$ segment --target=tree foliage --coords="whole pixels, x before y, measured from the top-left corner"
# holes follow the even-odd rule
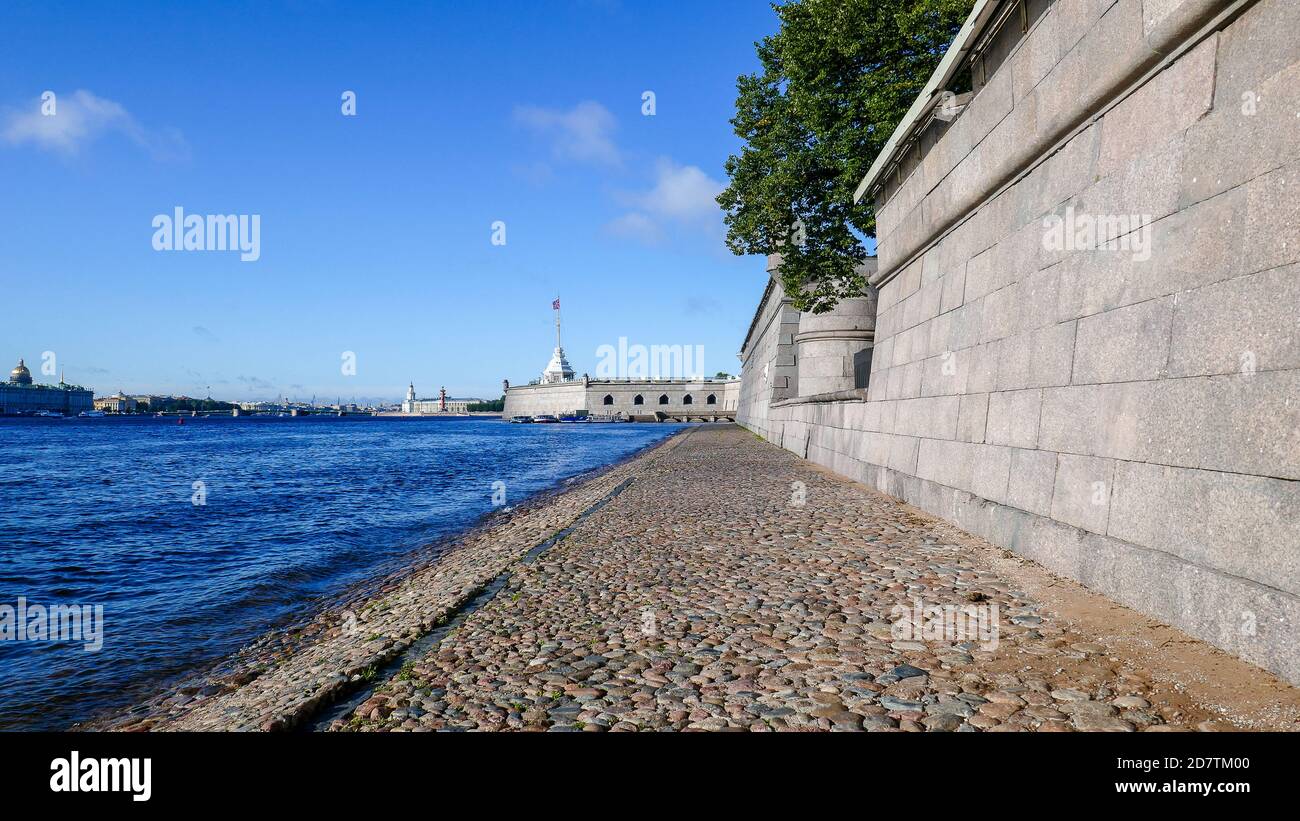
[[[779,32],[755,44],[762,70],[737,78],[736,116],[730,121],[745,147],[725,162],[730,184],[717,199],[725,211],[728,247],[736,254],[782,254],[781,278],[785,290],[800,310],[829,311],[839,299],[861,294],[866,283],[853,269],[867,257],[860,238],[875,235],[874,203],[853,204],[853,192],[943,56],[973,4],[973,0],[797,0],[772,7],[780,20]]]

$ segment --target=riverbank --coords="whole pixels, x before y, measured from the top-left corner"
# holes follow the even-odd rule
[[[228,678],[211,695],[183,694],[169,707],[116,726],[121,729],[204,730],[319,728],[365,731],[465,729],[570,730],[918,730],[996,731],[1294,729],[1300,713],[1300,692],[1271,675],[1104,599],[916,510],[802,460],[731,425],[694,428],[592,479],[468,536],[440,558],[346,613],[323,614],[318,631],[244,680]],[[918,602],[926,607],[977,608],[996,617],[996,634],[899,636]],[[449,617],[453,627],[407,657],[402,654]],[[350,696],[347,713],[329,722],[328,706]],[[474,612],[454,617],[470,601]]]
[[[653,458],[660,448],[674,446],[671,437],[609,465],[574,476],[557,489],[539,492],[521,504],[486,517],[480,524],[428,550],[407,567],[354,586],[306,622],[269,632],[232,656],[133,707],[77,725],[77,729],[137,731],[146,730],[282,730],[300,727],[319,711],[372,682],[377,672],[451,617],[514,561],[568,526],[628,477],[634,465]]]

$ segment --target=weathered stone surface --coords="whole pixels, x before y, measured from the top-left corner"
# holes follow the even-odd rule
[[[1083,318],[1078,321],[1073,367],[1072,384],[1123,382],[1157,378],[1162,374],[1168,357],[1169,337],[1174,305],[1173,297],[1165,297]]]
[[[1253,180],[1247,185],[1247,217],[1245,239],[1245,271],[1252,272],[1300,262],[1300,232],[1294,230],[1300,223],[1300,162],[1295,162]],[[1298,128],[1293,122],[1293,130]]]
[[[1300,3],[1258,0],[1155,74],[1146,73],[1219,10],[1211,0],[1057,0],[971,103],[924,155],[918,182],[882,206],[893,231],[879,237],[882,258],[907,259],[933,239],[937,243],[883,288],[898,292],[882,302],[881,349],[867,407],[879,400],[957,398],[955,427],[949,405],[915,403],[913,414],[938,413],[935,421],[865,413],[857,442],[823,462],[1194,633],[1300,681],[1300,644],[1289,636],[1299,612],[1294,564],[1282,544],[1297,544],[1289,485],[1300,479],[1300,307],[1300,196],[1300,40]],[[1095,220],[1101,239],[1065,247],[1054,245],[1048,215]],[[1269,612],[1268,639],[1243,635],[1228,613]],[[1145,707],[1099,717],[1144,726]],[[1100,111],[1101,119],[1057,145],[1083,119]]]
[[[997,386],[1000,391],[1063,385],[1069,384],[1075,337],[1075,322],[1067,322],[1016,335],[1002,341],[997,376]]]
[[[1048,451],[1013,449],[1007,498],[1009,505],[1043,516],[1050,516],[1058,455]]]
[[[991,445],[983,445],[978,447],[974,460],[971,485],[968,489],[977,496],[1004,504],[1006,499],[1011,460],[1011,448]]]
[[[1163,142],[1171,135],[1187,129],[1211,107],[1214,94],[1215,64],[1218,36],[1214,35],[1204,41],[1106,114],[1101,123],[1101,141],[1097,172],[1104,177]]]
[[[1300,303],[1300,266],[1292,265],[1212,285],[1180,295],[1174,312],[1169,357],[1169,375],[1175,377],[1267,371],[1300,368],[1300,334],[1294,326],[1297,307]]]
[[[957,432],[957,439],[967,442],[978,443],[986,441],[986,423],[989,406],[990,395],[985,393],[961,395],[960,399]]]
[[[1056,520],[1097,533],[1105,533],[1109,516],[1114,464],[1111,460],[1065,454],[1059,454],[1050,515]]]
[[[1195,564],[1207,566],[1288,591],[1300,592],[1300,495],[1298,483],[1251,476],[1229,475],[1121,461],[1116,465],[1112,509],[1107,533],[1125,541],[1169,552]],[[1233,547],[1239,544],[1249,545],[1248,552]]]
[[[988,401],[988,418],[986,430],[986,440],[991,444],[1000,444],[1023,448],[1034,448],[1037,443],[1042,391],[1037,389],[1007,391],[990,394]]]

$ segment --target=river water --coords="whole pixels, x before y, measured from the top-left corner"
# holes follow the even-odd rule
[[[123,417],[98,419],[0,419],[0,729],[59,729],[145,697],[164,682],[212,663],[273,628],[297,621],[350,585],[395,569],[421,549],[473,524],[505,496],[507,506],[582,473],[618,460],[671,434],[680,424],[511,424],[492,419],[416,419],[349,417],[225,417],[176,419]],[[80,640],[42,634],[35,615],[52,606],[77,606],[87,617]],[[102,635],[89,630],[102,605]],[[28,610],[18,625],[20,598]],[[58,621],[72,627],[66,610]]]

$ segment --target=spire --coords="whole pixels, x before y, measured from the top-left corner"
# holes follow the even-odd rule
[[[568,381],[574,379],[574,371],[567,361],[561,343],[561,333],[560,300],[558,296],[551,304],[555,313],[556,335],[556,346],[552,358],[542,375],[542,383],[550,383]]]

